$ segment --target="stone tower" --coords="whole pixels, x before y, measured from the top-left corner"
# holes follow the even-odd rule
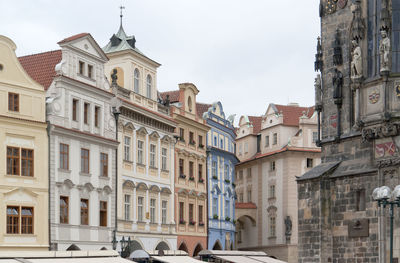
[[[297,179],[298,183],[299,262],[387,262],[389,251],[389,233],[388,209],[378,208],[377,204],[372,198],[372,190],[379,186],[386,185],[393,188],[400,183],[399,157],[400,137],[400,20],[400,0],[320,0],[321,36],[318,40],[315,70],[320,72],[315,80],[316,108],[320,117],[320,135],[318,143],[322,148],[321,164]],[[399,209],[395,214],[395,243],[394,258],[400,258],[400,246]]]

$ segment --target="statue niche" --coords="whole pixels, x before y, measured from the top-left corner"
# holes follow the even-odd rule
[[[352,40],[353,50],[351,53],[352,58],[351,65],[351,79],[353,80],[357,80],[361,79],[363,75],[362,70],[362,51],[357,41],[358,40]]]

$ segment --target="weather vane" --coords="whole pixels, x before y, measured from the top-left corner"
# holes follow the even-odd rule
[[[124,8],[125,10],[125,6],[120,5],[122,6],[118,7],[120,8],[120,13],[121,27],[122,25],[122,21],[123,13],[122,12]]]

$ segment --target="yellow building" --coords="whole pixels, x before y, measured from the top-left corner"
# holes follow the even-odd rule
[[[0,139],[1,143],[0,152],[1,164],[0,171],[0,251],[19,250],[48,250],[48,141],[45,116],[45,93],[44,88],[31,79],[21,66],[15,54],[16,45],[8,38],[0,35]]]

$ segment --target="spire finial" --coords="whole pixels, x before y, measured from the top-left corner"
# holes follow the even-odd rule
[[[118,7],[120,8],[120,24],[122,28],[122,16],[123,18],[122,10],[125,9],[125,6],[120,5],[122,6]]]

